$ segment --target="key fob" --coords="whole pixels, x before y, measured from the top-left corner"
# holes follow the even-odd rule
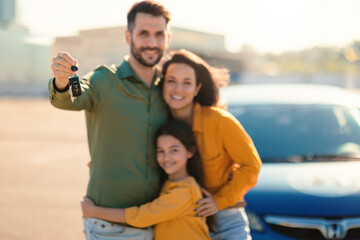
[[[70,92],[72,96],[73,97],[77,97],[81,95],[81,90],[79,78],[76,74],[74,76],[70,76],[69,79],[69,84]],[[79,69],[75,66],[72,66],[71,69],[71,70],[75,72]]]
[[[77,97],[81,95],[81,90],[79,78],[76,74],[75,76],[73,76],[69,77],[69,84],[70,92],[72,96],[73,97]]]

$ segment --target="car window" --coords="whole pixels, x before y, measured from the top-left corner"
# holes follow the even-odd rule
[[[360,138],[359,109],[350,109],[343,106],[323,105],[293,105],[229,105],[229,111],[239,120],[253,140],[261,157],[264,162],[289,161],[300,160],[298,159],[317,160],[312,156],[339,156],[360,155]]]

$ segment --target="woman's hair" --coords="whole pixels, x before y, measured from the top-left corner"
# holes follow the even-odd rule
[[[163,64],[162,71],[164,77],[169,66],[173,63],[181,63],[185,64],[189,66],[195,70],[196,78],[196,85],[202,84],[197,96],[193,100],[203,106],[213,106],[218,104],[219,96],[218,89],[223,86],[227,84],[229,80],[229,73],[228,69],[212,67],[208,64],[201,58],[195,54],[185,49],[175,51],[171,52],[167,58],[171,57]],[[161,83],[161,87],[163,87],[163,80]]]
[[[197,146],[196,140],[193,134],[191,127],[186,123],[175,119],[171,119],[160,127],[156,135],[156,139],[161,136],[171,136],[175,138],[181,142],[185,146],[186,150],[192,153],[194,155],[189,159],[187,161],[186,166],[188,174],[194,178],[201,188],[205,188],[203,167],[202,160],[199,152]],[[209,228],[212,232],[215,225],[215,220],[214,216],[209,216],[206,221]],[[162,186],[166,179],[167,179],[167,175],[163,169],[162,171],[161,180]]]

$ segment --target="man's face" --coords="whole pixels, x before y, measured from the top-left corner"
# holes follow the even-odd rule
[[[131,48],[131,55],[142,65],[147,67],[151,67],[158,63],[163,55],[164,51],[167,49],[170,39],[170,35],[167,30],[165,17],[161,16],[154,16],[150,14],[142,13],[137,13],[135,20],[134,28],[131,33],[129,32],[126,33],[126,39]]]

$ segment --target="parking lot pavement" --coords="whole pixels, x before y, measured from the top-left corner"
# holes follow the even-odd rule
[[[0,99],[0,240],[45,240],[84,239],[83,232],[80,202],[85,193],[88,179],[88,169],[86,165],[90,159],[88,151],[84,113],[60,110],[52,107],[47,99]]]

